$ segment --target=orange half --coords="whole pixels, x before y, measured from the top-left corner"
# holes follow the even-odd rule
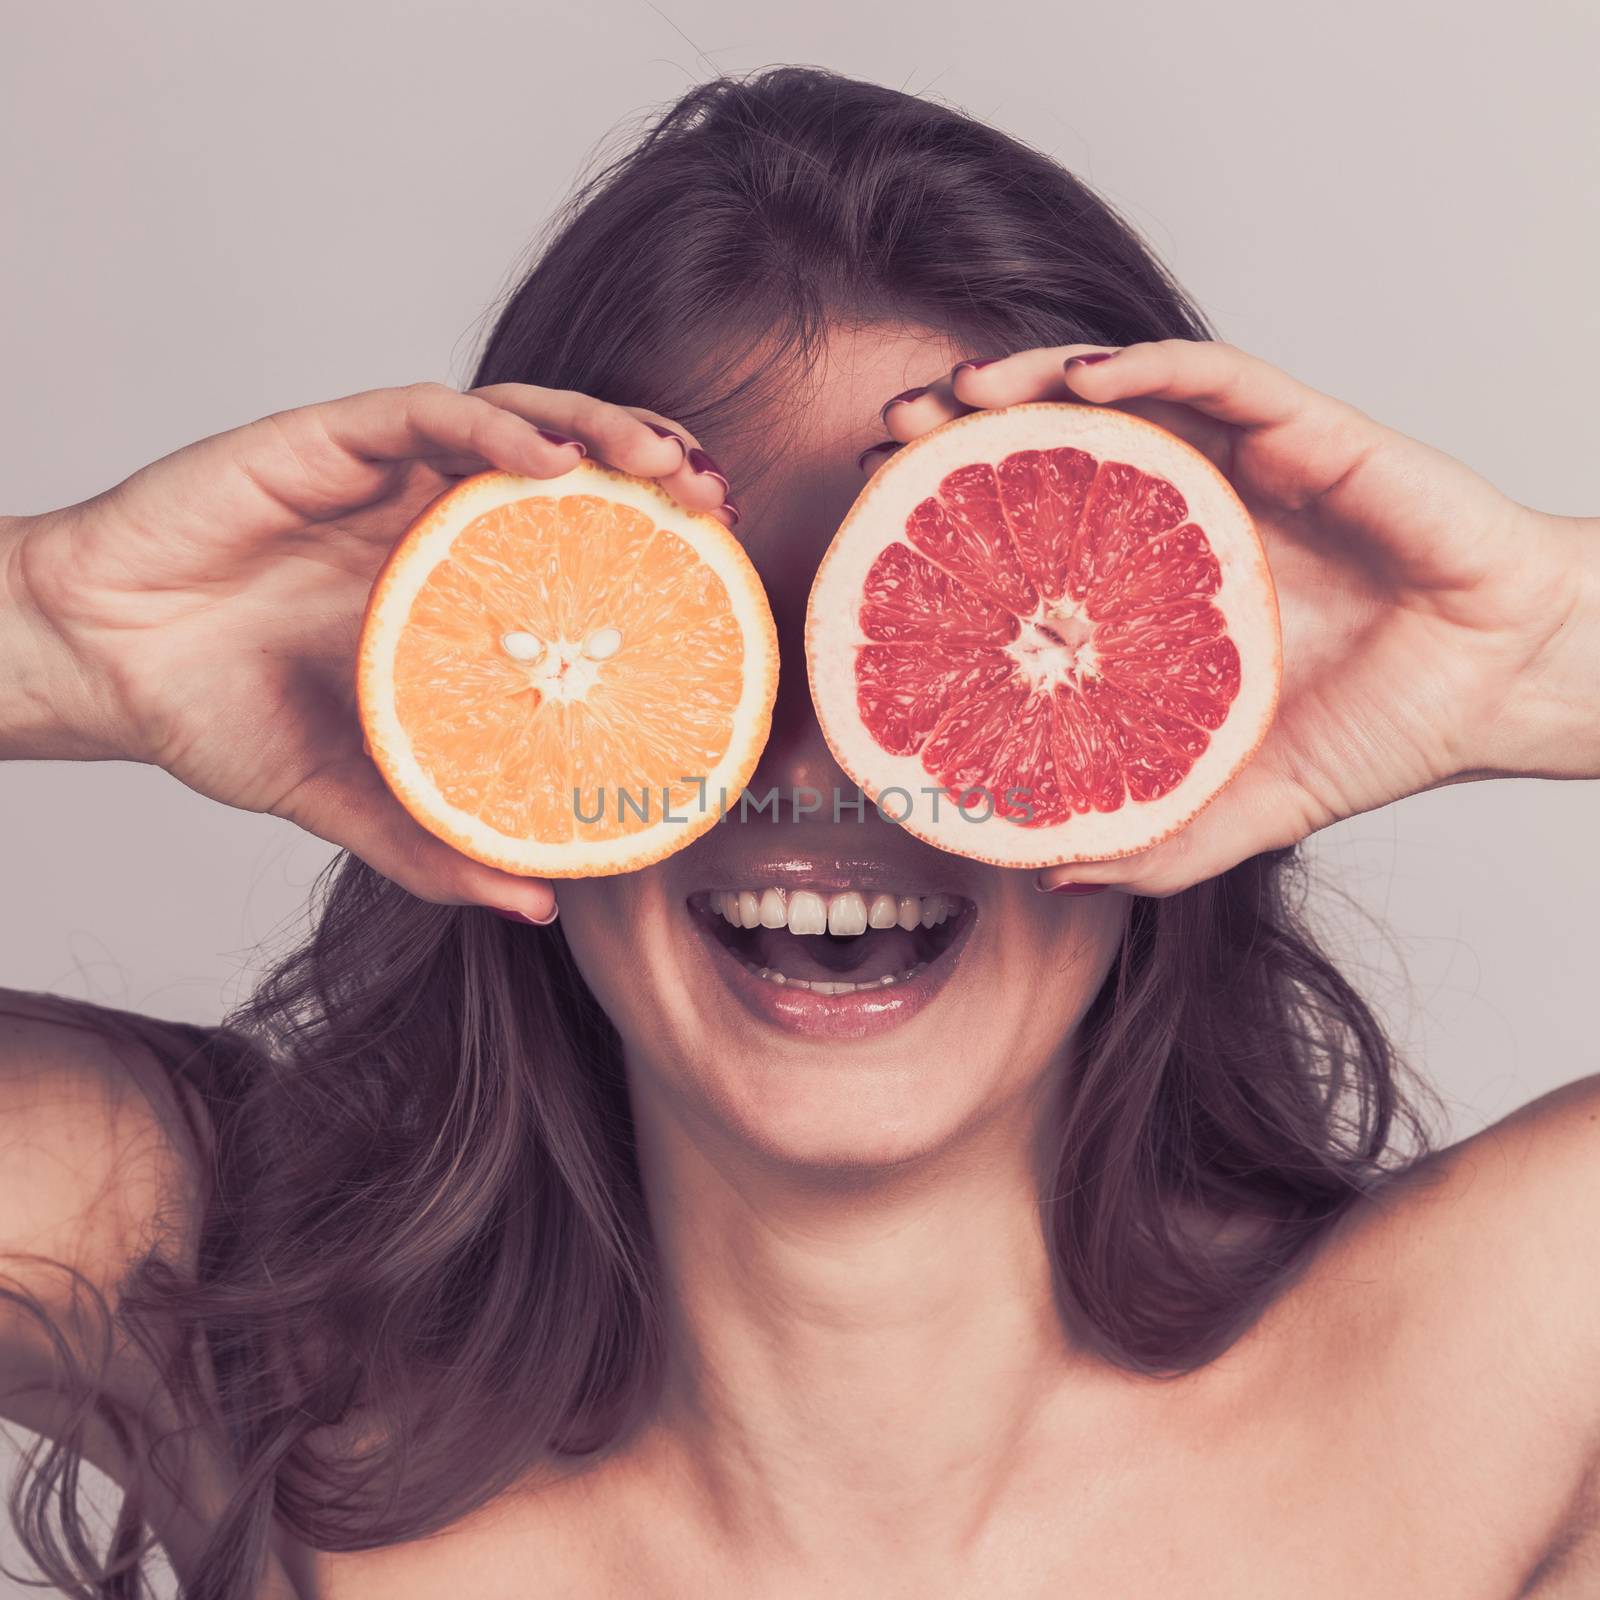
[[[400,540],[376,579],[364,619],[358,661],[358,706],[369,753],[398,799],[421,825],[473,859],[520,874],[554,877],[598,876],[637,869],[681,849],[713,825],[750,779],[768,736],[778,677],[777,635],[760,579],[741,545],[717,518],[683,508],[655,483],[585,460],[560,477],[539,480],[492,470],[464,480],[429,507]]]

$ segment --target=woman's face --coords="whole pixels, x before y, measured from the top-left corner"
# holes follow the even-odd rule
[[[878,413],[887,397],[941,375],[966,353],[925,331],[876,329],[836,333],[805,405],[797,446],[763,484],[743,484],[738,454],[709,439],[744,514],[739,531],[764,581],[779,630],[781,677],[771,738],[748,793],[778,802],[729,816],[683,851],[637,873],[558,884],[561,924],[580,969],[622,1036],[637,1110],[658,1107],[689,1127],[786,1165],[861,1168],[903,1161],[943,1148],[992,1118],[1025,1119],[1106,972],[1120,940],[1128,903],[1123,895],[1050,896],[1035,889],[1033,872],[998,868],[937,850],[879,817],[829,755],[810,702],[802,640],[806,600],[819,559],[864,482],[856,456],[884,436]],[[824,918],[835,933],[806,932]]]

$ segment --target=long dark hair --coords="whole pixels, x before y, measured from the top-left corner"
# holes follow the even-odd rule
[[[124,1279],[105,1327],[144,1346],[182,1417],[220,1431],[234,1489],[188,1569],[192,1600],[241,1600],[262,1566],[275,1515],[316,1548],[394,1544],[443,1527],[514,1482],[607,1448],[647,1414],[663,1360],[664,1320],[616,1035],[574,968],[560,928],[514,927],[478,909],[424,904],[348,856],[318,881],[313,932],[220,1029],[183,1028],[59,1001],[59,1011],[154,1055],[203,1102],[206,1191],[192,1266],[152,1250]],[[1064,343],[1212,337],[1201,316],[1117,212],[1049,158],[949,107],[821,70],[787,67],[695,87],[576,192],[489,334],[473,384],[515,380],[578,390],[678,417],[714,447],[777,409],[837,318],[888,318],[955,336],[975,355]],[[1075,1064],[1060,1093],[1040,1192],[1063,1317],[1075,1337],[1110,1361],[1151,1375],[1190,1371],[1235,1340],[1342,1214],[1425,1145],[1382,1028],[1302,923],[1305,877],[1295,850],[1278,850],[1173,897],[1134,899],[1120,956],[1082,1021]],[[33,1557],[70,1594],[133,1594],[143,1502],[134,1482],[110,1554],[97,1555],[72,1502],[77,1461],[97,1407],[89,1361],[61,1344],[61,1361],[82,1397],[74,1422],[40,1447],[13,1509]],[[1245,1234],[1192,1226],[1196,1215],[1244,1220]]]

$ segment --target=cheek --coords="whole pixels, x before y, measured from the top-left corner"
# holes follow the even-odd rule
[[[575,966],[632,1056],[671,1062],[697,1055],[705,1026],[701,999],[692,980],[692,957],[686,946],[681,897],[675,895],[659,865],[612,877],[569,880],[557,884],[560,924]]]
[[[644,873],[616,877],[573,880],[556,885],[561,929],[578,970],[607,1014],[625,1035],[631,1031],[634,1015],[644,1004],[640,974],[648,966],[648,922],[638,881]]]
[[[1117,957],[1126,929],[1132,903],[1129,897],[1112,891],[1094,897],[1050,899],[1028,884],[1024,892],[1006,896],[1002,907],[1003,927],[990,945],[998,1003],[1009,1013],[1019,1048],[1031,1055],[1048,1054],[1072,1033],[1096,997]]]

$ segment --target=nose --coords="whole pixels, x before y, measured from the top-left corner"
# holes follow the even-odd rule
[[[810,814],[818,820],[835,820],[835,804],[853,802],[859,790],[834,760],[817,721],[807,678],[802,626],[785,627],[779,620],[780,674],[771,732],[755,773],[748,786],[755,800],[777,790],[780,821],[811,806]],[[807,790],[821,798],[816,802],[810,801]],[[852,819],[852,810],[844,810],[844,818]]]
[[[788,821],[807,803],[806,790],[820,796],[820,803],[807,813],[815,820],[836,820],[835,795],[843,806],[850,807],[860,791],[833,759],[817,721],[808,683],[805,643],[806,606],[817,567],[861,483],[852,452],[830,452],[818,461],[796,462],[770,492],[753,494],[750,553],[764,582],[778,637],[780,657],[779,683],[770,735],[748,789],[755,800],[778,791],[777,821]],[[845,809],[842,820],[854,820],[853,809]]]

